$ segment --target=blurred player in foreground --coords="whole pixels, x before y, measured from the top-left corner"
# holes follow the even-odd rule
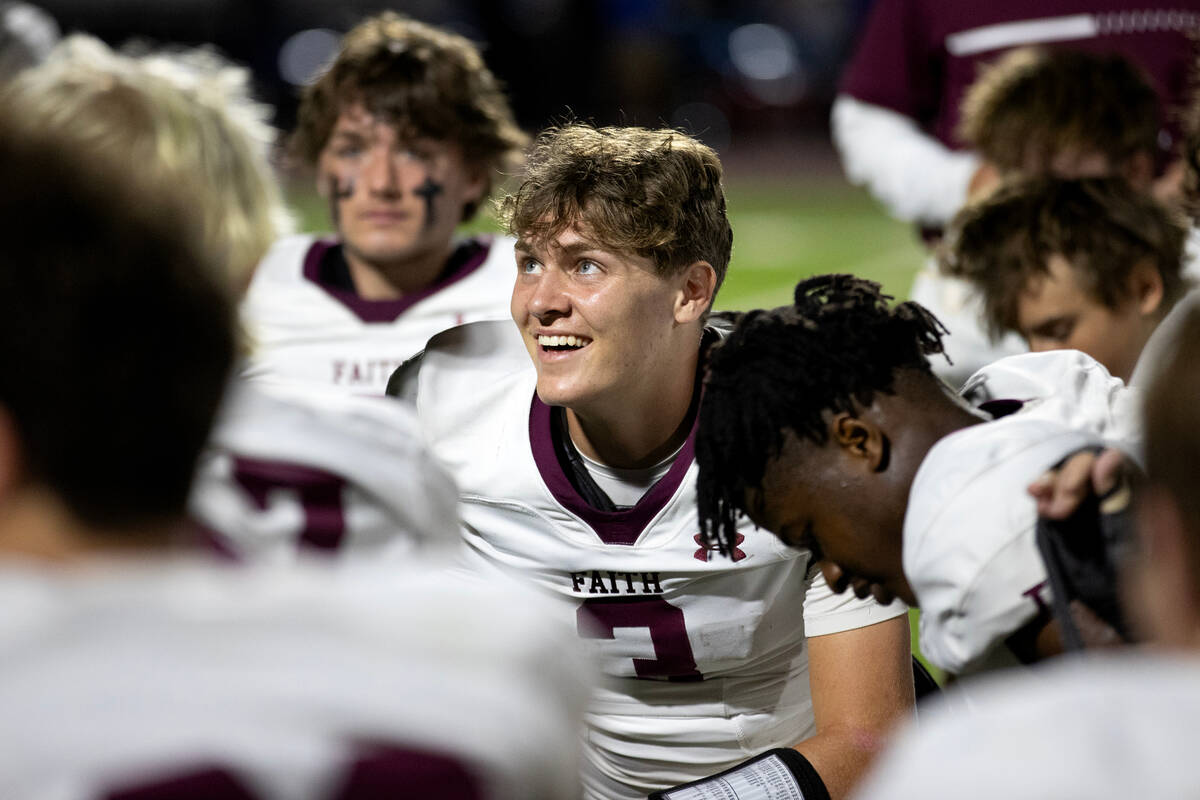
[[[470,320],[506,318],[511,279],[511,239],[484,236],[455,240],[456,226],[473,218],[500,172],[519,163],[527,138],[518,128],[499,85],[474,45],[460,36],[385,12],[361,23],[346,35],[339,57],[304,92],[290,144],[293,155],[317,172],[317,189],[328,204],[337,238],[292,237],[282,240],[259,265],[243,305],[243,316],[259,346],[250,363],[251,375],[337,387],[356,394],[382,394],[391,373],[439,331]]]
[[[1025,488],[1039,474],[1068,455],[1111,438],[1130,445],[1128,391],[1090,359],[1078,353],[1034,354],[1003,360],[971,381],[979,390],[1044,383],[1042,396],[1023,395],[973,408],[931,373],[928,357],[941,351],[942,328],[924,308],[911,302],[891,306],[876,284],[845,275],[815,277],[797,285],[795,306],[747,313],[711,356],[697,441],[701,527],[728,552],[741,532],[743,513],[791,546],[813,553],[832,589],[888,601],[897,597],[921,608],[921,650],[930,661],[950,674],[965,675],[1038,659],[1058,652],[1046,589],[1047,574],[1035,538],[1037,507]]]
[[[1181,337],[1148,388],[1145,413],[1147,486],[1137,498],[1140,547],[1128,571],[1125,593],[1128,608],[1153,646],[1069,663],[1044,670],[1036,680],[1009,678],[977,687],[970,714],[959,714],[949,707],[922,715],[920,730],[910,730],[860,792],[860,798],[1014,798],[1072,800],[1130,797],[1183,798],[1195,796],[1194,744],[1200,734],[1200,497],[1196,491],[1196,465],[1200,458],[1200,312],[1191,309],[1183,323]]]
[[[355,558],[400,557],[418,546],[451,547],[457,545],[455,486],[424,449],[413,415],[383,399],[295,391],[234,380],[199,470],[191,507],[218,547],[241,557],[292,560],[303,550]],[[76,34],[55,50],[48,63],[24,73],[10,89],[42,128],[72,135],[94,156],[119,165],[147,196],[183,190],[219,278],[238,292],[244,287],[253,266],[290,222],[266,156],[275,132],[265,121],[271,110],[254,102],[248,94],[249,73],[204,50],[133,57],[114,53],[100,41]]]
[[[1160,322],[1188,288],[1182,273],[1187,223],[1120,177],[1076,180],[1036,179],[1007,185],[983,201],[968,207],[953,221],[944,244],[942,269],[948,274],[968,280],[981,297],[988,329],[995,336],[1010,332],[1019,334],[1034,352],[1067,348],[1080,350],[1092,356],[1116,376],[1128,383],[1143,349]]]
[[[308,562],[281,568],[217,565],[183,548],[190,528],[183,517],[194,463],[225,385],[236,342],[227,272],[234,264],[239,214],[196,186],[213,179],[227,189],[261,186],[263,166],[237,115],[254,109],[222,105],[245,80],[241,73],[191,71],[214,61],[114,55],[95,40],[81,39],[4,98],[4,108],[48,143],[23,145],[0,123],[2,175],[13,182],[0,224],[18,243],[0,275],[8,308],[0,325],[11,363],[0,396],[6,488],[0,487],[0,590],[16,624],[0,630],[0,797],[355,798],[390,796],[573,798],[578,794],[577,736],[584,692],[572,631],[555,627],[525,590],[466,577],[418,555],[352,570]],[[249,437],[276,456],[298,446],[288,439],[357,452],[354,423],[322,406],[287,404],[270,394],[253,394],[281,417],[254,423],[240,416],[264,407],[239,405],[234,418]],[[296,465],[275,464],[291,484],[270,486],[268,507],[292,492],[309,501]],[[402,439],[410,431],[384,429],[392,404],[379,399],[377,439]],[[429,464],[416,458],[390,468],[420,470]],[[364,452],[362,470],[380,467]]]
[[[432,339],[418,366],[399,372],[394,390],[413,395],[433,452],[449,465],[462,494],[466,541],[478,564],[517,572],[558,598],[561,617],[574,623],[609,681],[594,694],[588,718],[586,792],[592,798],[632,798],[734,768],[723,780],[746,798],[765,798],[764,780],[811,798],[842,797],[872,755],[886,729],[911,706],[914,695],[904,608],[833,595],[812,568],[808,552],[791,549],[746,525],[725,558],[699,537],[695,504],[694,432],[705,353],[717,336],[704,322],[729,260],[731,245],[719,160],[711,149],[677,131],[573,126],[548,131],[536,142],[524,183],[504,204],[508,226],[519,237],[510,322],[462,326]]]

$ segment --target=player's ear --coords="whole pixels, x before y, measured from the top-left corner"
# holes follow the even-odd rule
[[[890,444],[886,436],[876,425],[842,411],[834,416],[831,426],[832,437],[845,453],[863,462],[873,472],[881,472],[887,468],[890,457]]]
[[[1158,311],[1163,300],[1164,288],[1162,276],[1156,265],[1149,259],[1143,259],[1134,265],[1129,277],[1129,284],[1130,296],[1136,301],[1139,312],[1143,315],[1149,315]]]
[[[711,305],[716,289],[717,280],[714,268],[707,261],[695,261],[681,272],[675,306],[675,318],[678,323],[683,324],[700,320]]]

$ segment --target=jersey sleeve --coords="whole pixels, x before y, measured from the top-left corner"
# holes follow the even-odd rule
[[[873,625],[906,613],[907,607],[898,600],[885,606],[870,598],[858,599],[851,590],[835,594],[828,585],[820,571],[814,567],[810,567],[810,574],[804,600],[804,614],[805,632],[808,637],[820,636]]]
[[[1045,587],[1046,572],[1035,541],[1036,507],[1025,486],[1065,455],[1096,443],[1096,437],[1041,420],[1025,420],[1016,416],[972,427],[946,438],[931,450],[913,483],[904,531],[904,570],[921,607],[920,638],[922,653],[940,668],[959,676],[981,670],[997,645],[1032,619],[1049,597]]]
[[[843,93],[835,100],[831,118],[832,135],[848,180],[853,184],[863,186],[897,219],[932,225],[945,225],[964,204],[970,182],[980,162],[977,154],[952,150],[922,130],[912,118],[885,107],[860,100]]]

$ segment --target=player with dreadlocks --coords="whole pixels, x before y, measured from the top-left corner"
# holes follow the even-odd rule
[[[711,355],[697,441],[701,530],[729,551],[741,512],[791,546],[811,550],[831,587],[888,602],[895,597],[922,608],[921,647],[928,658],[949,673],[964,675],[1003,665],[1031,661],[1057,651],[1045,587],[1047,576],[1035,542],[1036,508],[1026,484],[1065,456],[1113,436],[1125,390],[1090,358],[1078,353],[1028,354],[1005,359],[973,377],[971,386],[994,389],[1023,388],[1025,393],[973,407],[933,375],[927,357],[941,352],[942,325],[918,303],[891,304],[877,284],[842,274],[812,278],[797,285],[795,306],[748,313]],[[1040,383],[1045,393],[1034,404],[1029,389]]]

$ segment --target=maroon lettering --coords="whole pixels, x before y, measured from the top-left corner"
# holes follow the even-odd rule
[[[674,681],[698,681],[704,679],[697,667],[686,629],[683,611],[671,605],[661,597],[586,599],[577,611],[577,629],[581,637],[601,639],[615,639],[615,628],[645,628],[649,630],[656,658],[633,658],[634,669],[638,678]]]
[[[466,767],[456,759],[444,754],[383,745],[367,747],[361,756],[353,762],[347,772],[344,784],[330,796],[330,800],[390,800],[394,798],[438,798],[444,800],[481,800],[485,795],[483,788]]]
[[[260,510],[267,510],[269,494],[278,490],[293,493],[303,509],[304,525],[298,536],[299,546],[332,552],[339,547],[344,537],[345,525],[342,497],[344,482],[340,476],[321,470],[294,464],[239,457],[234,460],[234,478],[246,491]]]
[[[141,785],[122,788],[102,795],[103,800],[258,800],[235,775],[220,767],[203,766],[175,775],[162,777]]]
[[[1034,601],[1040,614],[1047,614],[1051,613],[1049,602],[1043,596],[1043,592],[1047,585],[1047,581],[1042,581],[1021,594],[1027,597]]]
[[[715,543],[710,543],[705,541],[702,535],[698,533],[693,538],[699,548],[694,554],[694,559],[707,562],[712,560],[713,556],[719,552],[719,546]],[[736,537],[735,546],[730,559],[735,562],[739,561],[745,558],[747,554],[737,546],[744,542],[745,536],[739,533]]]

